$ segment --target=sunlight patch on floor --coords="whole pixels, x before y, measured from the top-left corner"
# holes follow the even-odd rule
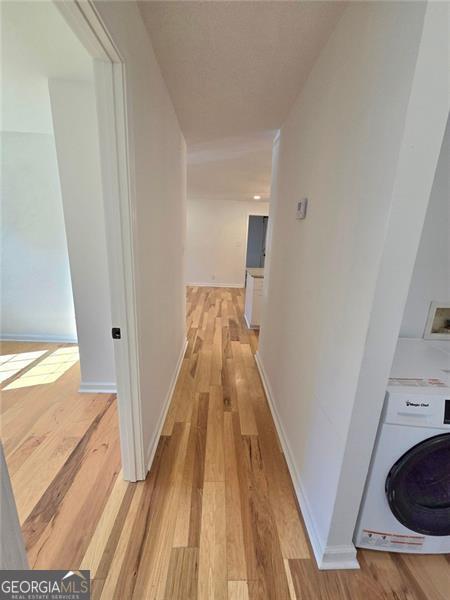
[[[0,383],[15,375],[20,371],[28,366],[38,359],[48,351],[44,350],[42,351],[36,351],[4,355],[0,356]]]
[[[79,360],[79,353],[78,346],[72,346],[58,349],[41,361],[34,367],[16,379],[4,388],[4,391],[37,385],[53,383]]]

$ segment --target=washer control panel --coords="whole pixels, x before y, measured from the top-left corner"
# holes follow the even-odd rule
[[[417,393],[417,389],[414,394],[409,391],[395,391],[391,388],[386,395],[383,422],[396,425],[402,425],[422,427],[448,428],[450,431],[450,396],[448,388],[436,394]]]

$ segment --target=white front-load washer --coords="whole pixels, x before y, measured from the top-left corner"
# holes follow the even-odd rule
[[[432,342],[413,339],[400,339],[396,351],[359,516],[354,540],[357,547],[389,551],[425,554],[450,553],[450,388],[449,383],[450,355]]]

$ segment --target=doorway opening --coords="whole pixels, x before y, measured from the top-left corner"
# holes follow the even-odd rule
[[[91,511],[94,489],[99,509],[115,481],[145,479],[146,469],[143,458],[139,390],[129,196],[129,175],[123,62],[113,46],[100,39],[103,25],[89,3],[9,3],[2,6],[3,62],[6,95],[3,99],[2,145],[7,144],[10,151],[2,156],[3,199],[10,218],[3,220],[3,241],[11,258],[8,278],[3,277],[0,370],[2,382],[2,438],[20,523],[25,538],[30,566],[37,569],[42,548],[36,542],[47,526],[60,531],[60,538],[65,540],[65,528],[75,529],[76,516],[85,513],[95,521],[98,516]],[[76,510],[70,509],[63,489],[69,467],[77,493]],[[41,506],[50,498],[57,499],[42,522]],[[26,257],[41,261],[40,268],[45,277],[37,277],[36,267],[25,262]],[[122,333],[114,344],[111,337],[113,322]],[[47,558],[61,548],[48,548]],[[62,519],[63,512],[74,518]]]
[[[37,568],[45,566],[39,559],[43,545],[50,553],[62,551],[37,535],[45,526],[59,531],[62,540],[69,521],[58,519],[68,502],[63,483],[69,471],[74,481],[87,481],[84,466],[91,462],[92,484],[78,490],[80,508],[96,488],[100,502],[120,472],[119,433],[115,394],[116,386],[111,309],[93,61],[53,2],[31,3],[7,2],[2,7],[4,97],[3,101],[2,152],[2,240],[3,270],[0,368],[2,403],[2,439],[20,524],[25,538],[30,567]],[[112,464],[109,471],[93,464],[91,458],[95,453]],[[41,525],[42,509],[49,497],[54,498]]]
[[[266,258],[266,252],[268,221],[268,215],[249,215],[248,220],[247,246],[246,257],[245,282],[245,301],[244,316],[247,326],[251,329],[259,330],[261,322],[262,312],[264,277],[264,270]]]
[[[264,268],[266,253],[266,244],[268,221],[268,215],[249,215],[248,226],[246,260],[246,268]]]

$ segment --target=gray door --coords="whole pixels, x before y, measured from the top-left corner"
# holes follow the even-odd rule
[[[266,248],[266,241],[268,218],[267,216],[262,216],[250,215],[249,218],[248,230],[247,249],[246,267],[253,268],[264,267]]]

